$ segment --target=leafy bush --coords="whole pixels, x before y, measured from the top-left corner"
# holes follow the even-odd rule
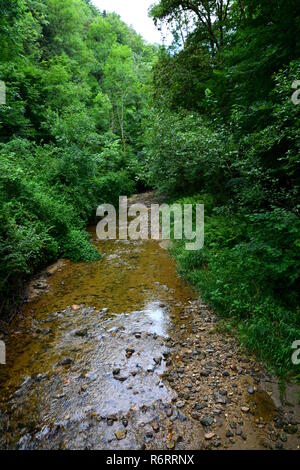
[[[201,296],[222,317],[236,319],[241,340],[280,375],[297,372],[292,370],[291,357],[291,345],[300,335],[299,289],[300,259],[297,248],[299,244],[300,222],[296,215],[289,211],[276,208],[270,211],[249,215],[225,217],[208,205],[205,222],[205,245],[201,251],[185,251],[184,242],[176,242],[173,252],[177,260],[180,274],[197,287]],[[181,204],[189,202],[202,203],[208,198],[199,195],[197,198],[185,198],[175,201]]]
[[[1,257],[0,278],[0,312],[9,305],[9,300],[16,297],[24,280],[38,269],[62,255],[76,261],[93,261],[99,259],[99,254],[86,235],[85,226],[95,218],[97,205],[104,202],[117,203],[119,195],[128,195],[135,190],[135,168],[141,146],[142,120],[147,114],[147,99],[145,91],[151,78],[150,64],[155,59],[156,47],[147,44],[115,14],[103,14],[86,0],[48,1],[17,0],[13,2],[0,2],[0,80],[6,83],[6,104],[0,106],[0,253]]]
[[[166,111],[153,116],[153,120],[147,134],[148,146],[148,155],[146,161],[150,183],[161,191],[170,195],[179,194],[191,194],[199,190],[214,189],[215,193],[222,197],[224,190],[223,182],[227,171],[227,160],[235,148],[223,127],[212,129],[207,122],[196,113],[186,113],[173,114]]]
[[[134,183],[126,171],[111,172],[103,176],[97,174],[94,158],[74,145],[70,148],[48,146],[37,146],[24,139],[15,139],[0,147],[0,254],[1,258],[0,279],[0,292],[3,308],[7,306],[12,294],[19,289],[21,281],[41,267],[61,256],[69,258],[74,261],[97,261],[101,256],[90,242],[85,229],[87,223],[95,217],[97,205],[104,202],[118,202],[119,195],[129,195],[134,189]]]

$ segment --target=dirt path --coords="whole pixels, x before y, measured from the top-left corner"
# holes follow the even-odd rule
[[[90,264],[61,261],[33,281],[30,290],[30,300],[12,326],[10,334],[7,338],[7,366],[0,366],[0,447],[12,449],[234,449],[297,449],[300,444],[299,428],[300,414],[295,387],[288,387],[284,404],[280,402],[278,385],[275,379],[267,375],[262,366],[242,351],[236,340],[219,331],[215,316],[197,298],[194,292],[177,275],[174,261],[169,256],[163,243],[151,241],[113,241],[102,243],[96,241],[94,226],[90,231],[105,258],[101,262]],[[132,202],[154,203],[154,197],[152,193],[133,198]]]

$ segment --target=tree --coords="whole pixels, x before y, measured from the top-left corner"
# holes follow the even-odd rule
[[[134,81],[132,53],[131,49],[127,46],[119,45],[114,45],[111,50],[104,69],[104,89],[109,96],[112,104],[111,119],[111,126],[113,133],[116,129],[116,121],[117,121],[121,135],[123,146],[124,158],[126,155],[126,146],[125,123],[128,110],[127,108],[132,97],[132,90],[134,86]]]
[[[230,9],[233,3],[233,0],[206,0],[202,1],[194,0],[161,0],[159,4],[154,6],[150,11],[151,17],[152,15],[156,23],[159,20],[166,20],[169,22],[173,20],[178,21],[178,15],[181,16],[186,12],[191,13],[194,19],[195,27],[203,32],[203,39],[207,40],[210,46],[210,51],[212,56],[224,46],[226,33],[229,31],[230,25],[229,21]]]

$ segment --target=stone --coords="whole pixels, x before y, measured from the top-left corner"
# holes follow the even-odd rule
[[[184,407],[185,405],[186,404],[182,401],[178,401],[176,404],[177,408],[179,408],[179,409]]]
[[[218,392],[214,392],[214,398],[216,402],[216,403],[221,404],[226,404],[226,398],[219,393]]]
[[[200,375],[203,377],[208,377],[210,374],[210,372],[206,370],[202,370],[201,372],[200,370]]]
[[[284,431],[288,434],[296,434],[298,430],[298,427],[297,426],[287,425],[289,426],[285,426]]]
[[[166,444],[167,449],[171,450],[174,449],[176,444],[174,440],[172,439],[170,440],[168,440]]]
[[[214,432],[210,432],[210,433],[205,434],[205,438],[206,440],[210,440],[214,438],[215,437],[215,433]]]
[[[134,348],[130,347],[126,349],[126,356],[128,360],[133,354],[134,354],[135,350]]]
[[[73,362],[74,361],[70,358],[66,358],[62,359],[59,363],[60,366],[70,366]]]
[[[113,421],[113,422],[118,420],[118,418],[116,414],[112,414],[107,416],[107,420],[112,421]]]
[[[71,306],[71,309],[75,312],[79,311],[81,309],[80,305],[77,305],[75,304]]]
[[[122,419],[122,423],[124,427],[127,427],[128,425],[128,421],[124,416]]]
[[[254,388],[251,386],[248,388],[248,393],[251,395],[253,395],[255,392]]]
[[[156,420],[153,420],[151,424],[153,429],[155,433],[159,432],[160,428],[158,420],[154,419]]]
[[[247,413],[251,410],[249,409],[251,408],[245,406],[241,407],[241,411],[245,413]]]
[[[88,334],[88,330],[86,328],[84,329],[77,330],[74,334],[76,335],[74,336],[80,337],[84,337]]]
[[[125,439],[127,435],[127,433],[126,429],[122,429],[124,430],[118,430],[114,432],[114,434],[117,440],[120,440],[118,441]]]
[[[202,418],[201,419],[200,421],[202,425],[206,427],[210,426],[214,423],[214,419],[213,416],[206,416]]]
[[[119,381],[120,382],[125,382],[128,378],[128,376],[114,375],[114,377],[113,375],[114,379]]]

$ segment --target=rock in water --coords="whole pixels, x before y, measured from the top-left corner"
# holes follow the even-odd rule
[[[127,435],[127,433],[126,429],[122,429],[124,430],[118,430],[114,432],[114,434],[117,440],[120,440],[118,441],[125,439]]]

